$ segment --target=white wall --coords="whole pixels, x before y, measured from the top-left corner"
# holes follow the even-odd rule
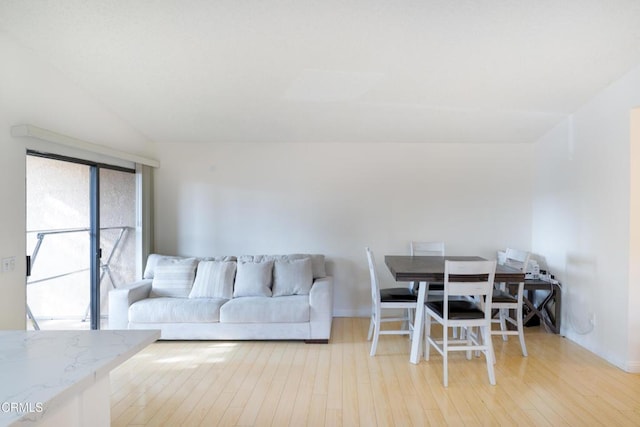
[[[631,111],[630,142],[630,216],[629,221],[630,227],[629,238],[629,280],[628,323],[628,333],[629,339],[627,353],[627,369],[634,372],[640,372],[640,336],[637,332],[640,328],[640,312],[637,308],[640,301],[640,108],[635,108]]]
[[[25,329],[25,323],[25,170],[25,140],[10,136],[10,126],[28,123],[78,138],[147,156],[154,154],[152,144],[103,107],[92,100],[90,96],[68,81],[56,70],[34,57],[29,50],[24,49],[0,32],[0,56],[3,62],[0,71],[0,258],[15,256],[17,261],[15,271],[0,273],[0,287],[2,294],[0,301],[0,329]]]
[[[156,250],[168,254],[195,255],[310,252],[327,254],[336,283],[335,315],[369,315],[368,277],[364,247],[369,245],[377,255],[383,285],[392,285],[392,279],[383,264],[383,254],[407,254],[410,239],[445,240],[448,254],[475,254],[495,258],[495,251],[508,245],[528,249],[531,242],[531,145],[485,144],[320,144],[312,143],[286,144],[157,144],[157,154],[162,166],[156,172],[155,190]]]
[[[629,235],[630,225],[630,110],[640,104],[640,68],[634,70],[595,97],[535,144],[535,159],[533,199],[533,251],[546,255],[550,270],[564,283],[563,332],[566,336],[615,364],[627,370],[640,368],[640,347],[637,339],[633,338],[634,348],[629,347],[630,336],[637,332],[638,316],[629,314],[629,307],[637,307],[638,299],[630,301],[630,286],[637,287],[639,283],[630,281]]]

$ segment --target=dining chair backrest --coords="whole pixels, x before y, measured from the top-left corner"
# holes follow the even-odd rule
[[[527,266],[530,258],[530,252],[520,250],[511,248],[507,248],[505,252],[505,260],[504,264],[513,267],[517,268],[526,273]]]
[[[367,255],[371,286],[371,295],[374,306],[374,310],[380,299],[380,290],[376,271],[374,254],[369,247],[366,247],[366,251]]]
[[[445,256],[445,246],[444,242],[438,241],[410,241],[410,256]]]
[[[444,290],[445,294],[445,301],[450,296],[484,296],[487,298],[477,298],[481,303],[486,300],[490,305],[495,275],[496,261],[455,261],[445,260],[445,272],[444,276],[445,284]]]

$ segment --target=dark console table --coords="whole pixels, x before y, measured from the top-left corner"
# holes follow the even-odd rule
[[[561,305],[562,293],[560,284],[554,284],[545,281],[532,279],[526,279],[524,283],[525,293],[523,300],[525,306],[529,309],[523,320],[525,324],[535,316],[539,318],[544,325],[546,329],[556,334],[560,334],[561,318]],[[533,301],[533,293],[537,290],[547,291],[547,295],[542,300],[535,305]],[[510,283],[509,286],[513,288],[513,291],[517,291],[517,283]]]

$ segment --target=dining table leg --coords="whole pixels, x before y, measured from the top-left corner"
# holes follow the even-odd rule
[[[413,334],[411,347],[410,360],[411,363],[415,364],[419,363],[422,353],[422,339],[424,323],[424,306],[428,289],[428,282],[420,282],[418,290],[417,306],[414,318]]]

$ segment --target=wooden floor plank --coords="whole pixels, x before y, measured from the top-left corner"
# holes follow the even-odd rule
[[[499,425],[542,426],[607,425],[640,426],[640,376],[626,373],[566,339],[546,332],[541,328],[527,328],[526,335],[529,357],[522,357],[516,338],[503,342],[500,337],[493,337],[496,353],[496,386],[489,385],[484,357],[467,360],[462,353],[450,359],[449,388],[442,386],[442,357],[432,351],[431,360],[414,365],[409,362],[409,341],[406,336],[381,336],[376,357],[369,357],[370,342],[367,338],[369,320],[362,318],[335,318],[330,344],[324,345],[289,341],[263,342],[159,342],[151,345],[112,372],[111,421],[114,426],[164,425],[169,426],[386,426]]]

